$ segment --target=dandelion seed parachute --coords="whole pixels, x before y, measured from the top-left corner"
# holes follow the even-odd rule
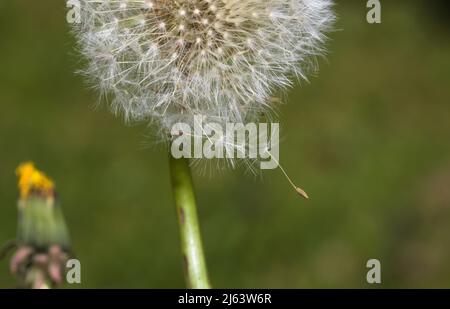
[[[331,28],[334,18],[331,8],[332,0],[81,0],[81,23],[74,26],[80,49],[89,62],[84,72],[110,101],[113,110],[129,121],[149,120],[155,124],[166,137],[173,124],[180,121],[188,122],[194,114],[204,115],[217,122],[242,122],[253,121],[263,114],[270,113],[272,109],[269,98],[278,89],[290,86],[292,74],[304,79],[313,62],[314,57],[321,54],[326,32]]]

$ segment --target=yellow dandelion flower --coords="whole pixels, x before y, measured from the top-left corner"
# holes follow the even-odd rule
[[[16,170],[16,174],[18,178],[18,186],[20,193],[20,198],[27,198],[32,192],[41,194],[45,196],[49,196],[53,194],[54,190],[54,185],[53,181],[42,172],[36,169],[32,162],[25,162],[20,165]]]

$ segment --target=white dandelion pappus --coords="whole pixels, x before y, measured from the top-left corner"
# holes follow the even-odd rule
[[[326,32],[330,30],[334,19],[331,0],[81,0],[81,23],[74,26],[81,50],[89,62],[84,72],[103,93],[111,98],[111,105],[114,111],[123,114],[127,121],[148,120],[156,124],[165,138],[173,124],[181,121],[188,122],[193,115],[200,114],[219,122],[240,122],[256,121],[261,115],[270,113],[272,108],[269,98],[278,88],[286,88],[292,84],[289,76],[304,78],[314,62],[314,57],[321,54]]]

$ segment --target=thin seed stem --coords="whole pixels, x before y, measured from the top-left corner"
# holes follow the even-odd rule
[[[301,196],[306,199],[309,199],[309,197],[307,193],[301,188],[297,186],[296,185],[291,179],[288,175],[287,173],[280,163],[270,152],[271,151],[267,151],[267,152],[270,156],[277,164],[282,172],[296,192]]]
[[[191,173],[188,159],[175,159],[169,153],[169,160],[172,184],[178,217],[182,252],[184,264],[185,279],[189,288],[198,289],[205,289],[210,287],[202,244],[198,219],[197,214],[196,203]]]

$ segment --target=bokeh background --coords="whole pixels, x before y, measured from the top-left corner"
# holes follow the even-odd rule
[[[320,60],[321,74],[287,93],[287,104],[280,109],[282,127],[281,162],[295,181],[307,190],[312,198],[306,202],[294,193],[279,170],[267,171],[260,177],[249,176],[243,169],[212,175],[195,174],[204,242],[211,280],[215,287],[262,288],[319,288],[372,287],[366,283],[366,261],[376,257],[382,264],[382,287],[450,287],[450,29],[448,1],[382,1],[382,24],[373,26],[366,22],[366,1],[342,1],[335,6],[339,17],[336,31],[331,34],[328,58]],[[95,108],[97,97],[74,72],[80,65],[80,59],[74,50],[74,40],[65,19],[65,1],[0,0],[0,244],[15,237],[17,192],[14,171],[19,162],[31,160],[55,179],[72,236],[74,249],[82,265],[82,288],[184,288],[177,224],[168,175],[167,158],[164,148],[151,143],[146,123],[128,127],[103,106]],[[8,260],[0,262],[0,287],[13,287],[16,281],[8,274]]]

